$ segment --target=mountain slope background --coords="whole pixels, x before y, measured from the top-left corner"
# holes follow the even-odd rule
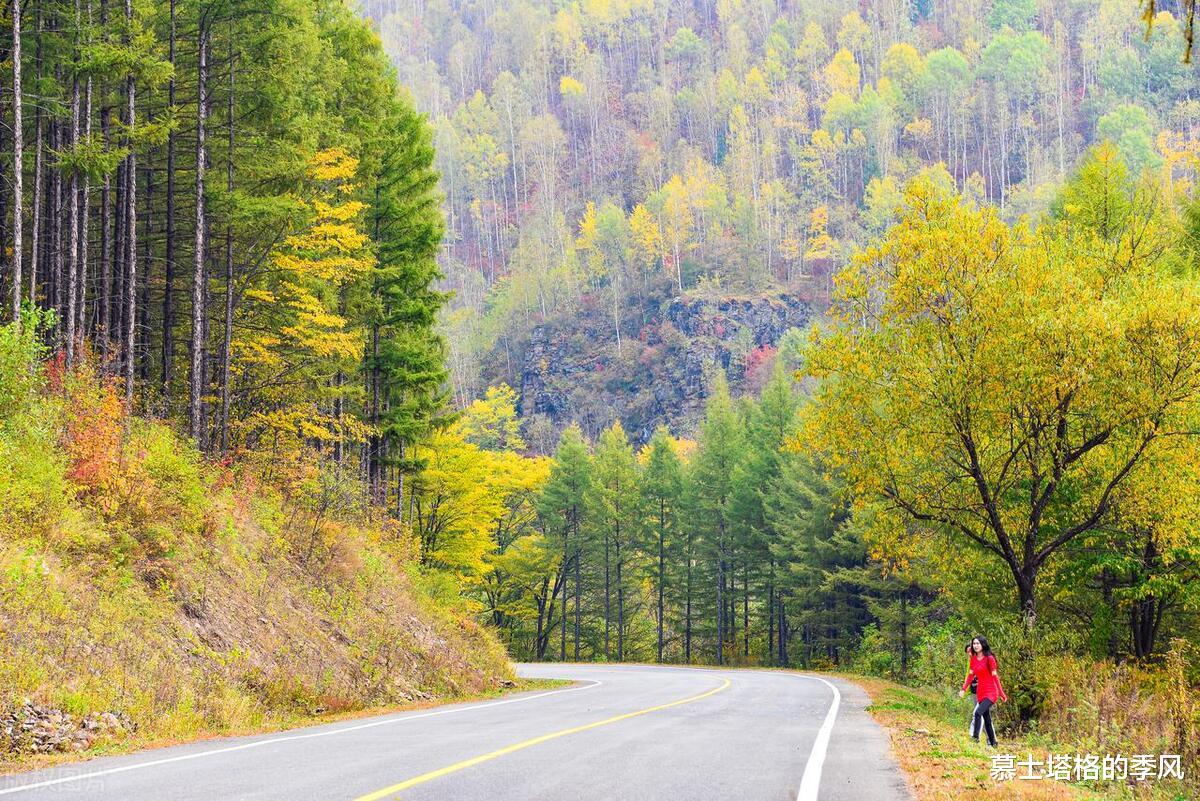
[[[1008,222],[1043,210],[1089,145],[1110,139],[1134,171],[1162,169],[1177,181],[1191,181],[1200,134],[1194,64],[1185,64],[1179,3],[1159,2],[1151,30],[1127,0],[941,2],[888,0],[700,0],[683,4],[657,0],[365,1],[361,11],[374,21],[403,82],[432,121],[448,228],[440,262],[454,298],[443,317],[456,399],[461,407],[500,381],[519,387],[539,370],[529,357],[560,329],[587,332],[566,358],[604,363],[579,401],[549,414],[536,397],[541,381],[521,393],[525,424],[555,432],[573,418],[595,433],[593,406],[604,405],[634,433],[646,429],[641,391],[671,393],[668,380],[636,365],[656,359],[653,342],[677,336],[666,307],[679,298],[785,294],[811,305],[815,315],[825,307],[832,271],[892,221],[906,179],[928,169],[972,199],[997,205]],[[748,363],[708,357],[705,374],[719,361],[737,387]],[[695,427],[694,409],[683,403],[669,422],[688,432]]]

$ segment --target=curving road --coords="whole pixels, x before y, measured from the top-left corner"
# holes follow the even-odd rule
[[[572,687],[509,696],[501,700],[383,716],[252,737],[219,739],[101,759],[55,769],[0,778],[0,800],[173,801],[378,801],[397,798],[415,801],[726,801],[907,801],[911,795],[890,757],[886,736],[865,714],[866,694],[848,682],[779,671],[719,670],[627,665],[530,664],[518,666],[521,676],[574,679]]]

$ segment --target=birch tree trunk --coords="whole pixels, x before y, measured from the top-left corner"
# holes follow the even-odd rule
[[[163,327],[161,361],[161,384],[164,398],[170,398],[174,356],[174,287],[176,258],[175,199],[175,173],[176,135],[173,128],[168,131],[166,161],[165,256],[164,290],[162,312]],[[176,64],[176,0],[170,0],[168,53],[172,69]],[[176,100],[176,82],[173,71],[168,86],[168,106],[174,108]]]
[[[203,435],[202,404],[204,361],[204,316],[206,283],[205,268],[205,242],[204,209],[206,97],[207,86],[206,35],[203,20],[201,20],[198,62],[197,130],[196,149],[194,240],[194,263],[193,268],[189,413],[190,433],[199,446]]]
[[[22,109],[23,99],[21,83],[21,11],[20,0],[12,0],[12,40],[13,142],[13,234],[12,257],[13,269],[12,292],[12,314],[14,321],[19,322],[21,306],[23,223],[23,129]]]
[[[137,235],[136,228],[136,155],[132,139],[136,116],[136,86],[134,76],[131,71],[126,79],[126,123],[128,127],[127,142],[129,153],[127,160],[125,210],[126,227],[124,241],[128,277],[126,282],[125,359],[125,386],[126,403],[131,406],[133,399],[136,352],[137,347],[136,334]],[[133,9],[132,0],[125,0],[125,16],[127,25],[132,29],[133,19]]]

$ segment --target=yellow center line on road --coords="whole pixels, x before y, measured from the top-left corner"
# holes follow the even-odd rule
[[[666,709],[701,700],[727,689],[731,683],[729,679],[723,679],[721,685],[703,693],[674,701],[615,716],[591,723],[546,734],[517,743],[431,771],[362,796],[353,801],[380,801],[397,793],[459,771],[551,740]]]

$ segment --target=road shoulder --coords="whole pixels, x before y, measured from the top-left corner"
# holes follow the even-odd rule
[[[842,678],[831,678],[841,693],[841,707],[830,740],[821,787],[821,801],[912,801],[915,797],[902,765],[892,745],[890,730],[870,715],[871,697],[859,683]]]

